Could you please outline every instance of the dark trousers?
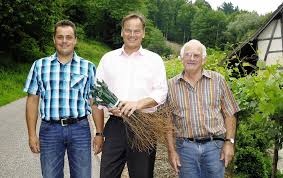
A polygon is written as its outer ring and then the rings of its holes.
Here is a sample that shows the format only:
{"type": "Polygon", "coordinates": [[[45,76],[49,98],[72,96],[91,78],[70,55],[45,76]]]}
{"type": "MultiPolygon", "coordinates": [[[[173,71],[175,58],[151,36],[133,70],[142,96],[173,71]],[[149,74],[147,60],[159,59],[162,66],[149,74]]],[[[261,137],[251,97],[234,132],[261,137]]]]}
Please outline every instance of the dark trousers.
{"type": "Polygon", "coordinates": [[[128,140],[133,136],[121,118],[113,116],[111,116],[107,122],[104,130],[105,140],[102,151],[101,163],[100,172],[100,178],[120,178],[124,167],[126,162],[128,167],[129,175],[132,178],[152,178],[153,174],[156,151],[155,149],[149,151],[143,152],[138,151],[132,148],[128,140]]]}

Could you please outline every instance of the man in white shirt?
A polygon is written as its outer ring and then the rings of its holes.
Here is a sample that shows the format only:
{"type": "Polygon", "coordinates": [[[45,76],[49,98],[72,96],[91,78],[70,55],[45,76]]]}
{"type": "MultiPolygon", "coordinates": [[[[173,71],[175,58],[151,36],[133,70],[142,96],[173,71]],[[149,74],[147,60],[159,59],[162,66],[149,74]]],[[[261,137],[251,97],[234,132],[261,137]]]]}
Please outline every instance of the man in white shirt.
{"type": "Polygon", "coordinates": [[[145,21],[143,17],[137,14],[131,14],[123,18],[122,23],[121,37],[123,38],[124,43],[123,47],[107,53],[103,56],[97,69],[97,79],[105,81],[109,88],[121,101],[117,108],[108,109],[112,114],[106,124],[104,131],[105,140],[102,151],[101,170],[101,178],[113,178],[120,177],[126,161],[130,177],[135,178],[152,178],[156,153],[155,149],[145,152],[140,152],[131,147],[129,143],[129,139],[132,135],[129,129],[125,124],[120,116],[122,115],[130,116],[136,110],[141,110],[145,112],[155,112],[156,106],[162,104],[166,100],[167,92],[166,72],[162,58],[158,54],[142,48],[141,44],[145,34],[145,21]]]}

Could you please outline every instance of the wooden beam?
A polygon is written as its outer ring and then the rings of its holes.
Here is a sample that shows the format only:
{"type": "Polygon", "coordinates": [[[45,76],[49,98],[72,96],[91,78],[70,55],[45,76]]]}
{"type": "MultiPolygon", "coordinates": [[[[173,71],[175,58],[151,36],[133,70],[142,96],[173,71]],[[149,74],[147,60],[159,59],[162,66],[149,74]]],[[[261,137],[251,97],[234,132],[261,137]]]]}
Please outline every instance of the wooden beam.
{"type": "Polygon", "coordinates": [[[267,55],[268,55],[272,40],[274,36],[275,31],[277,27],[277,25],[279,21],[280,20],[276,20],[275,24],[273,28],[271,36],[271,40],[270,40],[265,54],[264,61],[268,60],[267,59],[267,55]]]}
{"type": "Polygon", "coordinates": [[[268,52],[271,53],[276,53],[283,52],[283,48],[282,50],[270,51],[268,52]]]}
{"type": "Polygon", "coordinates": [[[283,38],[281,37],[275,37],[273,38],[269,38],[257,39],[259,41],[263,41],[273,39],[274,40],[278,39],[282,39],[283,42],[283,38]]]}

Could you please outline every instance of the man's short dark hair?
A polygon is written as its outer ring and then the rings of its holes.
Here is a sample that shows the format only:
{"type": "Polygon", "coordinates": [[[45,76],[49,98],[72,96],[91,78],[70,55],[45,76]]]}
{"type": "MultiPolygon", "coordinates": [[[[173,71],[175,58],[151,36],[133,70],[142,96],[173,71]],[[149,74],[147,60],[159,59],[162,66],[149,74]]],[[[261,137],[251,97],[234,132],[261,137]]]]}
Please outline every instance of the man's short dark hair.
{"type": "Polygon", "coordinates": [[[72,21],[68,20],[62,20],[60,21],[55,24],[54,31],[54,37],[56,35],[56,31],[58,27],[62,27],[69,26],[73,28],[74,33],[75,37],[77,36],[76,31],[76,27],[74,23],[72,21]]]}
{"type": "Polygon", "coordinates": [[[130,13],[130,14],[126,16],[122,19],[122,23],[121,24],[123,30],[124,25],[127,20],[134,19],[139,19],[142,23],[144,29],[145,27],[145,18],[142,14],[136,13],[130,13]]]}

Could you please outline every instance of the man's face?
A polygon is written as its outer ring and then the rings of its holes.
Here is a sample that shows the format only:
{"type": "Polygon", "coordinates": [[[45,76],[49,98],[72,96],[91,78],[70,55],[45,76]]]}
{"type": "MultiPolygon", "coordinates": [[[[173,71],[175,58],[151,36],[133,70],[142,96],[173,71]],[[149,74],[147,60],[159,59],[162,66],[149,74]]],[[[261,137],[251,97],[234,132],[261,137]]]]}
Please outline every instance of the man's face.
{"type": "Polygon", "coordinates": [[[65,56],[71,55],[74,51],[74,50],[77,40],[75,36],[73,28],[70,26],[60,26],[56,28],[56,33],[53,40],[54,40],[54,44],[57,51],[58,55],[65,56]]]}
{"type": "Polygon", "coordinates": [[[124,22],[124,25],[121,32],[121,36],[123,37],[124,45],[125,49],[136,50],[140,48],[141,44],[145,34],[144,31],[144,29],[141,21],[137,18],[133,18],[124,22]]]}
{"type": "Polygon", "coordinates": [[[191,44],[185,48],[183,56],[182,61],[185,71],[190,72],[197,72],[202,71],[202,67],[205,63],[205,58],[204,60],[202,54],[202,50],[201,46],[197,43],[193,43],[191,44]]]}

